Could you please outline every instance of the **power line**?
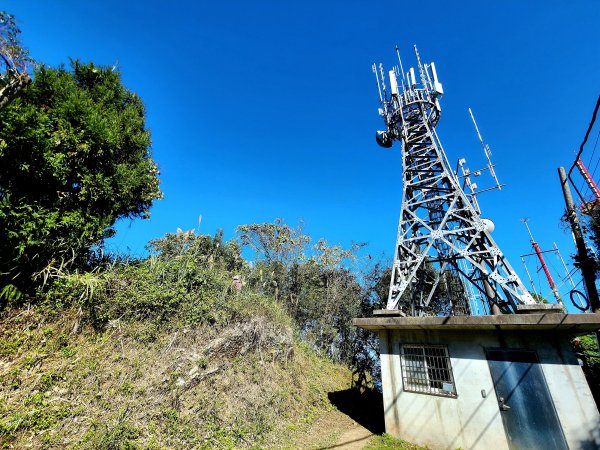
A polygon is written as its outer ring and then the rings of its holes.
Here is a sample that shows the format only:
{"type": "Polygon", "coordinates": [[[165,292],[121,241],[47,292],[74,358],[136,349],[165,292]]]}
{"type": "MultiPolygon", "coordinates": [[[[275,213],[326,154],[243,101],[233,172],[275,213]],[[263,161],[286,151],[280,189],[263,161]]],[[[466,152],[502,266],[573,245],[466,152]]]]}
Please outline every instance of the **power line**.
{"type": "MultiPolygon", "coordinates": [[[[596,171],[600,164],[600,157],[599,157],[592,173],[592,179],[595,175],[596,171]]],[[[593,152],[592,154],[594,153],[597,147],[598,142],[600,137],[600,129],[599,129],[595,143],[593,152]]],[[[591,161],[591,158],[590,159],[591,161]]]]}
{"type": "Polygon", "coordinates": [[[577,188],[577,186],[571,177],[572,172],[581,156],[584,147],[587,141],[596,119],[597,114],[600,107],[600,96],[599,96],[596,103],[592,117],[584,138],[580,146],[579,150],[571,167],[568,172],[568,178],[572,185],[575,189],[581,201],[585,201],[581,193],[577,188]]]}
{"type": "Polygon", "coordinates": [[[592,118],[585,135],[583,141],[580,146],[579,151],[569,171],[569,177],[572,172],[576,164],[576,162],[580,157],[583,150],[584,145],[586,144],[587,140],[595,122],[598,110],[600,107],[600,96],[599,96],[596,103],[592,118]]]}

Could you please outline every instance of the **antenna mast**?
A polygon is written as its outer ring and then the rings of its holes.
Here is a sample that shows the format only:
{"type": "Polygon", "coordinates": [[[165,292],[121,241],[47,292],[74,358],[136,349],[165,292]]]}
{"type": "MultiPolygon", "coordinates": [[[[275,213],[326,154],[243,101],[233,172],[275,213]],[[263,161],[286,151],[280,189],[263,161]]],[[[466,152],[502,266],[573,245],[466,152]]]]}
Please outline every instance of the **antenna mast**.
{"type": "Polygon", "coordinates": [[[532,246],[544,272],[549,284],[552,291],[558,303],[562,305],[562,300],[559,292],[549,271],[543,256],[543,252],[542,252],[538,243],[534,239],[531,231],[528,225],[528,218],[524,218],[520,220],[525,226],[527,230],[530,237],[530,242],[532,246]]]}
{"type": "Polygon", "coordinates": [[[485,144],[478,127],[474,116],[470,107],[468,109],[475,128],[479,140],[483,149],[488,163],[487,168],[490,172],[496,183],[496,188],[500,190],[502,186],[499,181],[494,169],[494,165],[491,161],[491,156],[492,152],[488,144],[485,144]]]}
{"type": "MultiPolygon", "coordinates": [[[[471,194],[466,194],[460,184],[460,178],[451,169],[435,128],[440,118],[441,109],[439,100],[444,93],[434,63],[422,64],[420,55],[415,45],[419,82],[415,76],[415,69],[411,67],[405,74],[399,57],[404,82],[399,90],[396,70],[389,71],[389,94],[384,87],[384,72],[380,64],[381,79],[377,78],[383,97],[379,111],[386,125],[386,130],[376,132],[376,140],[382,147],[391,148],[395,141],[401,142],[403,195],[387,308],[414,315],[439,315],[476,314],[480,311],[496,314],[516,312],[518,305],[536,303],[491,236],[494,226],[490,220],[482,218],[475,196],[475,186],[470,185],[471,194]]],[[[499,186],[490,158],[491,152],[481,139],[488,162],[488,168],[499,186]]],[[[469,172],[466,168],[463,174],[466,185],[469,172]]]]}

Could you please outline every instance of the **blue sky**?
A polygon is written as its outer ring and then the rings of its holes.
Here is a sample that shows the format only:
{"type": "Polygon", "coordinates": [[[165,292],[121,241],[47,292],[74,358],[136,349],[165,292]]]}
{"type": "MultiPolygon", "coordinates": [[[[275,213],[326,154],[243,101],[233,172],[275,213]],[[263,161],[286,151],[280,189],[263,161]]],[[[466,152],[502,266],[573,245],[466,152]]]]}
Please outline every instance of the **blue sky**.
{"type": "MultiPolygon", "coordinates": [[[[72,57],[107,65],[118,63],[125,84],[144,99],[153,140],[153,155],[160,167],[164,199],[153,207],[151,220],[121,223],[110,247],[118,251],[140,253],[149,239],[181,229],[198,228],[198,215],[203,217],[199,232],[212,233],[222,227],[227,238],[234,237],[236,225],[269,221],[281,216],[293,224],[302,219],[312,237],[324,237],[331,243],[368,242],[372,255],[393,254],[401,196],[401,167],[399,147],[389,150],[377,147],[373,133],[384,125],[377,114],[378,97],[371,64],[379,61],[388,67],[396,63],[394,48],[398,44],[406,66],[413,64],[412,45],[417,43],[424,61],[435,61],[445,93],[438,132],[451,162],[465,156],[472,170],[483,166],[483,156],[466,108],[472,107],[486,142],[491,146],[498,176],[507,188],[480,196],[483,213],[496,223],[495,239],[525,279],[519,255],[531,251],[527,233],[519,219],[527,216],[536,240],[546,249],[557,243],[565,257],[575,251],[570,235],[558,223],[564,207],[556,167],[569,166],[587,128],[600,87],[600,8],[597,1],[413,2],[306,1],[302,2],[264,1],[194,2],[134,1],[5,1],[2,8],[16,15],[33,58],[55,66],[72,57]]],[[[598,131],[594,132],[583,159],[587,163],[598,131]]]]}

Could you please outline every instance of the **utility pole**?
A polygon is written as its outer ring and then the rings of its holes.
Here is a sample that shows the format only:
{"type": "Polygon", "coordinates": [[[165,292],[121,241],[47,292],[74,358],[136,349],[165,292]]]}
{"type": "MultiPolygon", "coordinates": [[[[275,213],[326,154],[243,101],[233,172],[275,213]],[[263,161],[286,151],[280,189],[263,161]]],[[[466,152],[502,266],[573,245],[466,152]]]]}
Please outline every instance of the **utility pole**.
{"type": "Polygon", "coordinates": [[[594,313],[600,313],[600,303],[597,289],[595,283],[595,277],[594,264],[590,261],[574,203],[570,188],[568,182],[566,173],[564,167],[559,167],[558,171],[567,209],[567,216],[571,225],[572,230],[577,250],[579,264],[581,269],[591,309],[594,313]]]}

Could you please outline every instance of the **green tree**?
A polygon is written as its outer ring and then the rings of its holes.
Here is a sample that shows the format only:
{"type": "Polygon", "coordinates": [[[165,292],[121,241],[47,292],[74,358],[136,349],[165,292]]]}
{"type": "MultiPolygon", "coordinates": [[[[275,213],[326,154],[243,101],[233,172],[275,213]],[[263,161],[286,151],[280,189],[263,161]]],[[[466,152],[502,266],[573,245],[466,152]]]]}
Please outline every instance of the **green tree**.
{"type": "Polygon", "coordinates": [[[598,343],[597,336],[593,333],[590,334],[576,337],[571,343],[574,351],[579,360],[597,406],[600,407],[600,354],[598,350],[598,343]]]}
{"type": "Polygon", "coordinates": [[[0,111],[0,288],[14,296],[35,286],[36,282],[56,268],[85,263],[91,248],[102,243],[105,238],[114,234],[113,224],[120,218],[149,217],[149,210],[154,200],[161,198],[157,167],[150,154],[150,134],[145,125],[145,111],[141,99],[122,85],[119,72],[104,67],[72,61],[71,69],[40,67],[34,72],[34,82],[6,107],[0,111]]]}
{"type": "MultiPolygon", "coordinates": [[[[264,223],[240,225],[236,230],[242,246],[246,246],[254,252],[254,257],[258,263],[255,272],[256,278],[254,282],[262,288],[263,293],[269,295],[273,294],[276,300],[280,300],[280,292],[287,292],[286,285],[290,282],[289,273],[290,269],[299,264],[306,258],[305,252],[310,241],[310,237],[304,234],[302,224],[294,228],[286,224],[283,219],[277,218],[274,223],[264,223]]],[[[293,294],[289,294],[292,301],[293,294]]]]}
{"type": "MultiPolygon", "coordinates": [[[[590,251],[588,255],[590,259],[596,262],[595,268],[597,273],[600,269],[600,208],[594,208],[589,211],[583,222],[584,226],[584,231],[591,239],[594,245],[596,251],[594,256],[590,251]]],[[[578,263],[578,258],[574,257],[576,264],[578,263]]]]}
{"type": "Polygon", "coordinates": [[[550,303],[546,298],[541,295],[536,293],[532,291],[529,291],[530,294],[535,301],[539,303],[548,304],[550,303]]]}
{"type": "Polygon", "coordinates": [[[244,267],[245,263],[241,255],[241,249],[237,241],[233,240],[226,242],[223,241],[223,230],[219,229],[213,238],[209,235],[197,235],[194,230],[183,231],[178,228],[177,233],[167,233],[164,237],[151,240],[146,248],[155,256],[164,260],[170,260],[185,255],[195,261],[194,262],[211,268],[218,267],[231,272],[239,271],[244,267]]]}
{"type": "Polygon", "coordinates": [[[0,109],[4,107],[23,89],[31,82],[27,69],[31,61],[27,51],[20,43],[20,31],[13,16],[1,10],[0,12],[0,109]]]}
{"type": "Polygon", "coordinates": [[[304,252],[306,247],[310,241],[310,237],[303,233],[302,224],[294,228],[287,225],[283,219],[279,218],[273,223],[251,224],[238,226],[236,230],[238,233],[242,245],[247,246],[255,252],[258,259],[264,260],[268,264],[275,263],[280,263],[288,267],[294,262],[298,262],[304,258],[304,252]]]}
{"type": "Polygon", "coordinates": [[[363,244],[353,244],[350,249],[344,249],[338,245],[330,246],[324,239],[320,239],[310,248],[310,237],[304,234],[301,226],[294,228],[289,226],[280,218],[273,223],[242,225],[237,228],[241,244],[253,250],[257,262],[249,280],[251,286],[258,289],[265,295],[274,296],[275,300],[283,305],[293,318],[302,338],[334,360],[348,362],[352,362],[356,330],[350,322],[353,318],[358,316],[363,293],[356,267],[351,267],[357,262],[357,254],[363,244]]]}

